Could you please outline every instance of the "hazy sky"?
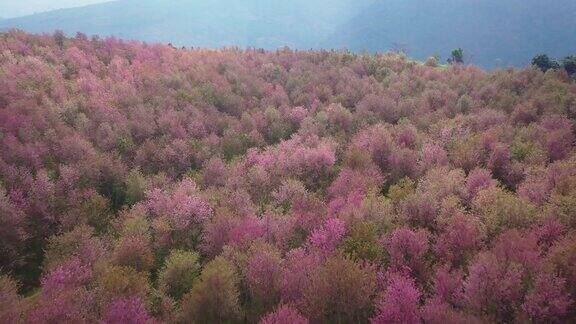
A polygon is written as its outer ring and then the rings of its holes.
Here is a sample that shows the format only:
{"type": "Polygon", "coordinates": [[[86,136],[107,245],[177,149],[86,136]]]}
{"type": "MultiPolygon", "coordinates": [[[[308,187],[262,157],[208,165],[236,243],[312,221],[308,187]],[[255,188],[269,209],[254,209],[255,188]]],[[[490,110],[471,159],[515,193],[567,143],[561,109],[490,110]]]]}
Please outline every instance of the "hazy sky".
{"type": "Polygon", "coordinates": [[[0,18],[6,18],[22,16],[55,9],[77,7],[97,3],[111,1],[109,0],[0,0],[0,18]]]}

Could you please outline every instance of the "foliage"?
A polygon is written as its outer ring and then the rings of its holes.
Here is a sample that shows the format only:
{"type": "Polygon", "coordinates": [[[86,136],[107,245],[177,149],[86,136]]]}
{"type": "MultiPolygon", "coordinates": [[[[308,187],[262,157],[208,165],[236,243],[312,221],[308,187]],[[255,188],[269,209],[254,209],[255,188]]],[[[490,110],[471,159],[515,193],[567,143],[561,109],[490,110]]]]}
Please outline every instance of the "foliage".
{"type": "Polygon", "coordinates": [[[141,300],[137,298],[131,299],[120,299],[112,303],[108,308],[103,323],[111,324],[130,323],[136,324],[143,323],[153,323],[153,321],[147,312],[141,300]]]}
{"type": "Polygon", "coordinates": [[[560,67],[559,63],[549,58],[548,55],[544,54],[539,54],[532,59],[532,65],[536,66],[537,67],[544,72],[545,72],[551,69],[557,69],[560,67]]]}
{"type": "Polygon", "coordinates": [[[307,324],[310,322],[306,318],[301,315],[296,309],[287,305],[281,306],[275,311],[269,314],[262,318],[259,324],[307,324]]]}
{"type": "Polygon", "coordinates": [[[374,324],[393,323],[415,323],[420,322],[420,309],[419,305],[421,296],[421,293],[412,280],[396,273],[392,273],[388,280],[387,287],[377,303],[377,307],[376,316],[370,320],[374,324]]]}
{"type": "Polygon", "coordinates": [[[125,322],[353,322],[575,322],[574,301],[576,294],[576,160],[574,145],[576,86],[565,72],[510,69],[488,72],[462,64],[443,66],[416,63],[395,54],[360,55],[337,51],[187,50],[108,38],[67,37],[10,31],[0,36],[0,272],[0,322],[125,322]]]}
{"type": "Polygon", "coordinates": [[[563,59],[559,62],[555,60],[550,59],[547,55],[541,54],[534,57],[532,61],[532,65],[537,67],[544,72],[552,69],[555,70],[563,68],[570,77],[576,75],[576,56],[574,55],[568,56],[563,59]]]}
{"type": "Polygon", "coordinates": [[[241,315],[241,311],[239,303],[239,285],[237,275],[232,265],[222,257],[217,257],[205,266],[200,275],[197,282],[189,293],[185,295],[182,304],[181,322],[209,323],[211,322],[226,323],[235,322],[239,321],[241,315]]]}
{"type": "Polygon", "coordinates": [[[200,268],[198,261],[199,255],[193,252],[178,250],[172,250],[165,262],[165,264],[159,275],[159,288],[170,296],[178,300],[191,289],[196,278],[199,274],[200,268]]]}
{"type": "Polygon", "coordinates": [[[451,56],[448,60],[448,63],[453,64],[460,64],[464,63],[464,52],[462,48],[457,48],[459,49],[456,49],[451,52],[451,56]]]}
{"type": "Polygon", "coordinates": [[[269,247],[265,245],[255,244],[251,249],[253,251],[247,262],[246,271],[246,282],[254,311],[258,313],[264,313],[273,309],[280,301],[281,293],[282,259],[281,255],[273,246],[269,247]]]}
{"type": "Polygon", "coordinates": [[[564,69],[568,74],[568,75],[572,76],[576,75],[576,55],[572,55],[567,57],[562,60],[562,65],[564,69]]]}
{"type": "Polygon", "coordinates": [[[342,256],[336,255],[326,260],[325,264],[321,266],[312,273],[308,283],[303,292],[302,309],[312,320],[329,323],[338,323],[361,322],[366,321],[366,317],[370,312],[375,292],[375,272],[369,267],[361,266],[352,260],[342,256]]]}
{"type": "Polygon", "coordinates": [[[1,274],[0,279],[0,321],[3,323],[14,323],[18,322],[21,316],[21,304],[20,297],[18,294],[18,286],[16,282],[9,277],[1,274]]]}

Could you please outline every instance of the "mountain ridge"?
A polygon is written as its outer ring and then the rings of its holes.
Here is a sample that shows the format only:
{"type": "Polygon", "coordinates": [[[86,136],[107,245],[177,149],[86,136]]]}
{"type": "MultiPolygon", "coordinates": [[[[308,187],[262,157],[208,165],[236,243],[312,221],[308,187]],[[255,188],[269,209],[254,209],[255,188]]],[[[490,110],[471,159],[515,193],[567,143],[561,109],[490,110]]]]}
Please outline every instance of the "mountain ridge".
{"type": "Polygon", "coordinates": [[[446,57],[452,49],[460,47],[467,53],[470,62],[488,68],[526,65],[534,55],[545,52],[558,58],[576,52],[576,44],[566,40],[576,39],[576,10],[576,1],[560,0],[553,7],[535,0],[478,1],[474,0],[368,0],[358,1],[298,0],[276,4],[261,0],[252,0],[239,3],[229,0],[214,0],[206,2],[195,0],[150,0],[146,2],[131,0],[117,0],[82,7],[63,9],[0,21],[0,30],[19,28],[29,32],[49,32],[59,29],[71,34],[77,32],[153,42],[171,43],[178,46],[215,47],[233,46],[272,49],[287,46],[297,49],[346,48],[356,52],[382,52],[402,48],[408,50],[408,55],[420,60],[435,54],[446,57]]]}

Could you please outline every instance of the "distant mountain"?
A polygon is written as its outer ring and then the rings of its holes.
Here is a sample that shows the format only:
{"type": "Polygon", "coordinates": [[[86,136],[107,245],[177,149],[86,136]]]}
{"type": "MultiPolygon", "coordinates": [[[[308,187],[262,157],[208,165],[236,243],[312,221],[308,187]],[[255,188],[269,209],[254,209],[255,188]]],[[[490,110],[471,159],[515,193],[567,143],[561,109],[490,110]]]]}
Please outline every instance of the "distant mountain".
{"type": "Polygon", "coordinates": [[[382,0],[374,3],[361,13],[338,29],[333,38],[324,44],[337,47],[344,46],[352,50],[380,51],[387,48],[405,48],[410,56],[423,59],[432,54],[443,55],[445,60],[451,49],[462,47],[473,63],[486,67],[507,66],[517,66],[527,64],[536,53],[547,53],[555,57],[561,57],[576,52],[576,0],[556,0],[552,1],[532,0],[382,0]]]}
{"type": "Polygon", "coordinates": [[[176,45],[211,47],[234,46],[248,46],[272,49],[285,46],[301,49],[314,48],[347,48],[351,50],[377,52],[400,48],[405,48],[410,56],[421,59],[437,53],[445,58],[452,49],[462,47],[473,63],[489,68],[500,66],[518,66],[526,64],[536,53],[547,53],[558,58],[576,52],[576,0],[543,1],[539,0],[301,0],[281,1],[259,0],[118,0],[84,7],[60,10],[0,21],[0,29],[19,28],[32,32],[48,32],[59,29],[71,34],[79,31],[89,34],[108,35],[151,42],[170,42],[176,45]]]}
{"type": "Polygon", "coordinates": [[[16,27],[32,32],[44,32],[59,29],[71,34],[80,31],[88,34],[109,35],[130,39],[136,39],[153,42],[170,42],[176,45],[188,45],[210,47],[233,46],[248,46],[270,48],[285,46],[304,48],[311,47],[335,32],[338,28],[373,3],[373,0],[338,0],[336,4],[329,0],[295,0],[287,1],[249,0],[240,1],[229,0],[119,0],[111,2],[77,8],[60,10],[12,19],[0,23],[0,28],[16,27]]]}

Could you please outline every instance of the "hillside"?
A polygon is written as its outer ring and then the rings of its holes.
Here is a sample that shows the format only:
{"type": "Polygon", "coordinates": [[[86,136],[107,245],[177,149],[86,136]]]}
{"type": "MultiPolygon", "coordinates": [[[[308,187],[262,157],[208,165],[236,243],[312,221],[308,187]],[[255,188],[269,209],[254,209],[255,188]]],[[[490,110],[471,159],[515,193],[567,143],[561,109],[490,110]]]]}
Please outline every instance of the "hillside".
{"type": "Polygon", "coordinates": [[[556,0],[553,5],[539,0],[359,0],[298,0],[278,2],[259,0],[240,1],[222,0],[203,1],[199,0],[149,0],[145,1],[118,0],[91,6],[61,10],[0,21],[0,29],[19,28],[33,32],[50,32],[59,28],[72,36],[78,31],[88,34],[113,35],[125,39],[170,43],[180,46],[220,47],[225,46],[253,47],[271,49],[287,46],[297,49],[324,48],[348,48],[355,51],[381,52],[405,48],[410,56],[422,60],[437,53],[445,60],[452,49],[462,47],[468,54],[471,62],[486,68],[513,66],[525,66],[535,54],[544,53],[560,58],[576,52],[576,20],[576,2],[571,0],[556,0]]]}
{"type": "Polygon", "coordinates": [[[562,71],[541,72],[536,69],[510,69],[487,73],[473,66],[430,66],[395,55],[358,55],[345,52],[175,49],[171,46],[109,39],[67,38],[14,31],[0,36],[0,323],[156,323],[338,323],[430,322],[434,323],[575,322],[576,281],[576,152],[575,148],[576,84],[562,71]]]}
{"type": "Polygon", "coordinates": [[[96,5],[61,10],[8,20],[0,23],[0,28],[16,27],[33,32],[44,32],[60,29],[72,35],[79,31],[89,34],[112,35],[126,39],[134,39],[152,42],[170,42],[176,45],[211,47],[233,46],[275,48],[285,46],[300,48],[311,47],[319,40],[335,32],[337,26],[341,25],[370,4],[374,0],[340,0],[334,5],[327,6],[328,0],[297,0],[274,3],[264,0],[250,0],[246,1],[218,0],[207,1],[197,0],[120,0],[96,5]]]}
{"type": "Polygon", "coordinates": [[[576,39],[576,1],[568,0],[559,0],[552,3],[536,0],[459,0],[388,0],[376,2],[341,27],[325,45],[335,47],[345,47],[357,51],[361,50],[378,51],[400,45],[408,50],[409,55],[422,60],[435,53],[443,56],[445,61],[452,48],[464,48],[472,63],[488,68],[527,65],[536,53],[548,53],[554,57],[561,58],[576,51],[576,43],[570,40],[576,39]]]}

